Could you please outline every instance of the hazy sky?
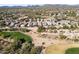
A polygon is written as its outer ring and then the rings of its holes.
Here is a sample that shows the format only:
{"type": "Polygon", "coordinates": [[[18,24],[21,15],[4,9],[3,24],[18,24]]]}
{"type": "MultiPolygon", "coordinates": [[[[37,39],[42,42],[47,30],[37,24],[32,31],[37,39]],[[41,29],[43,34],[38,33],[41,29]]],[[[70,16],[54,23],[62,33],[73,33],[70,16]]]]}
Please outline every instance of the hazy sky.
{"type": "Polygon", "coordinates": [[[30,5],[34,4],[32,5],[41,4],[71,4],[69,5],[79,4],[79,0],[0,0],[0,6],[3,5],[25,5],[32,4],[30,5]]]}

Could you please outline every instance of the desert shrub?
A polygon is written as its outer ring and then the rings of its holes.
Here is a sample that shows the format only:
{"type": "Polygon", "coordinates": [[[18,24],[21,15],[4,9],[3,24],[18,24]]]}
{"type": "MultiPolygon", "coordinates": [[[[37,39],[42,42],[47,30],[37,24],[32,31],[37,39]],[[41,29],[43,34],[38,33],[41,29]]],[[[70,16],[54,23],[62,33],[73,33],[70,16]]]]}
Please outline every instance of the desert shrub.
{"type": "Polygon", "coordinates": [[[68,37],[64,35],[60,35],[60,39],[66,39],[68,37]]]}
{"type": "Polygon", "coordinates": [[[63,25],[63,29],[68,29],[70,28],[66,25],[63,25]]]}
{"type": "Polygon", "coordinates": [[[38,26],[37,32],[44,32],[45,30],[45,28],[41,26],[39,28],[38,26]]]}
{"type": "Polygon", "coordinates": [[[57,30],[54,30],[54,33],[57,33],[57,30]]]}
{"type": "Polygon", "coordinates": [[[55,30],[53,29],[58,29],[54,26],[53,25],[50,29],[55,30]]]}

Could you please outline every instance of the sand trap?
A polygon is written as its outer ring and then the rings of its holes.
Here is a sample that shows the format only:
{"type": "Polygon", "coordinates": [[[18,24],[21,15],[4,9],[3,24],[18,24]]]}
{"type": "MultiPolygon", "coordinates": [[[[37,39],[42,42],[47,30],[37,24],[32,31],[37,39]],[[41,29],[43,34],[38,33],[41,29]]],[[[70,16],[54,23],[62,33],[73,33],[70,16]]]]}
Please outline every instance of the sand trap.
{"type": "Polygon", "coordinates": [[[79,47],[79,44],[54,44],[46,48],[45,53],[48,54],[64,54],[66,49],[74,47],[79,47]]]}

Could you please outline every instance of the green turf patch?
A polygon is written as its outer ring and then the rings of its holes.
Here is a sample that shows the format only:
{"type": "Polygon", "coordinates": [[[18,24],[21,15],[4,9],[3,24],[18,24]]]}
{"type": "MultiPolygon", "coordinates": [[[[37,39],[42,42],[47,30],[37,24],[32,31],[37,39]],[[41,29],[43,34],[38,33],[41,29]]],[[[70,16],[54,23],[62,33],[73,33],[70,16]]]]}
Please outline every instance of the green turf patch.
{"type": "Polygon", "coordinates": [[[0,32],[0,36],[3,36],[5,38],[9,38],[19,40],[20,39],[24,39],[26,41],[31,42],[32,40],[33,39],[29,36],[19,32],[0,32]]]}
{"type": "Polygon", "coordinates": [[[75,48],[70,48],[66,50],[65,54],[79,54],[79,48],[77,47],[75,48]]]}

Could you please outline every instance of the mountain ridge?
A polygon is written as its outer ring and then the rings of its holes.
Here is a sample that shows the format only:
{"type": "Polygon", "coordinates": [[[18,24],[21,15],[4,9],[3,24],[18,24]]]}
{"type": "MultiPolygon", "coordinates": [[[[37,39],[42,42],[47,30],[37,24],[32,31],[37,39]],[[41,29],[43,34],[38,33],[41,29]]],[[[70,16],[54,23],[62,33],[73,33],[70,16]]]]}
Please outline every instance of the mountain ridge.
{"type": "Polygon", "coordinates": [[[9,5],[4,6],[0,6],[0,8],[79,8],[79,5],[72,5],[60,4],[46,4],[42,5],[33,5],[21,6],[22,5],[14,6],[7,6],[9,5]]]}

